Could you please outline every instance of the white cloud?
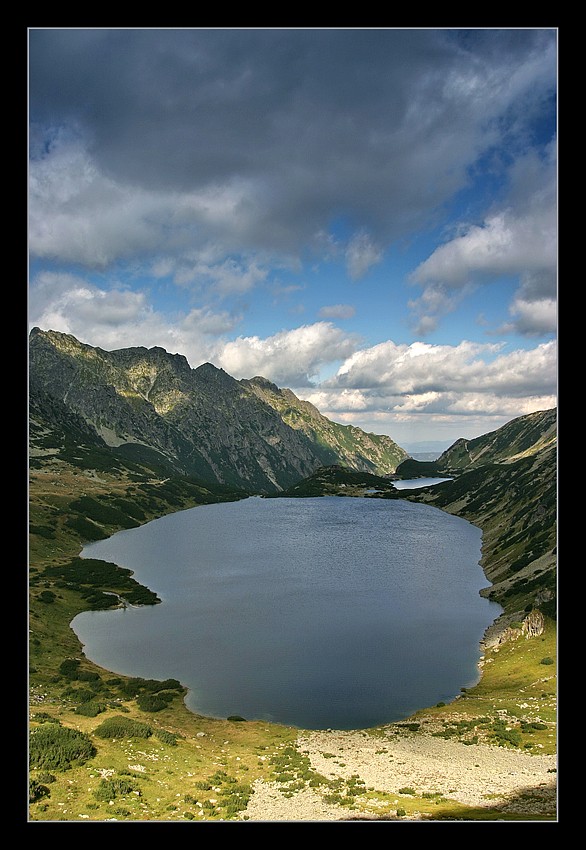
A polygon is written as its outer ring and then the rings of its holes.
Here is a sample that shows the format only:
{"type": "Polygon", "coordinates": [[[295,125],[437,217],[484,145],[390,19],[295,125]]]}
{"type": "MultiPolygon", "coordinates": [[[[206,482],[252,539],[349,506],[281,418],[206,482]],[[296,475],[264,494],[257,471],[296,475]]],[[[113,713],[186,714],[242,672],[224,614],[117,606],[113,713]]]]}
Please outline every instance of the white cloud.
{"type": "Polygon", "coordinates": [[[355,349],[358,341],[356,337],[347,335],[329,322],[319,322],[289,330],[285,330],[263,339],[256,336],[244,337],[228,342],[218,350],[218,364],[230,374],[238,378],[260,375],[282,386],[307,386],[318,377],[321,369],[325,366],[345,358],[355,349]]]}
{"type": "Polygon", "coordinates": [[[194,308],[185,315],[176,317],[173,321],[154,310],[148,302],[145,294],[122,289],[106,291],[75,275],[44,272],[31,283],[29,303],[29,326],[71,334],[83,342],[109,350],[137,346],[160,346],[170,352],[184,354],[193,367],[214,358],[221,343],[221,336],[233,330],[240,320],[240,316],[223,311],[215,312],[209,308],[194,308]]]}
{"type": "Polygon", "coordinates": [[[511,395],[533,394],[539,386],[549,394],[555,392],[557,377],[557,348],[555,342],[546,343],[529,350],[521,350],[500,354],[502,344],[481,344],[464,341],[456,346],[434,345],[420,342],[398,345],[390,340],[371,348],[355,352],[339,369],[337,375],[325,382],[328,387],[385,388],[389,393],[402,395],[435,392],[493,391],[511,395]]]}
{"type": "Polygon", "coordinates": [[[557,329],[557,302],[553,299],[543,299],[532,301],[516,298],[509,309],[515,321],[510,328],[528,336],[555,333],[557,329]]]}
{"type": "Polygon", "coordinates": [[[352,279],[358,279],[364,276],[371,267],[381,261],[383,257],[383,251],[373,243],[367,232],[361,231],[353,236],[348,243],[345,250],[345,255],[348,272],[352,279]]]}
{"type": "Polygon", "coordinates": [[[511,211],[504,211],[487,218],[483,225],[469,227],[466,233],[441,246],[423,263],[418,266],[412,276],[415,282],[424,284],[439,283],[456,288],[487,276],[494,277],[509,274],[519,274],[546,269],[554,273],[556,265],[556,216],[555,207],[541,210],[538,215],[526,215],[518,217],[511,211]]]}
{"type": "Polygon", "coordinates": [[[327,319],[346,319],[351,318],[356,314],[356,309],[354,306],[346,304],[337,304],[333,305],[327,305],[322,307],[319,311],[319,317],[327,319]]]}
{"type": "Polygon", "coordinates": [[[551,305],[557,293],[557,181],[555,144],[551,144],[542,160],[533,151],[520,158],[511,168],[508,203],[490,212],[481,224],[461,225],[459,234],[440,246],[413,271],[411,281],[423,287],[423,294],[409,305],[419,317],[419,328],[434,328],[439,318],[453,308],[455,296],[463,297],[468,289],[507,276],[517,278],[518,286],[511,309],[520,319],[510,327],[521,333],[533,334],[545,326],[548,333],[555,329],[551,321],[551,305]],[[542,305],[529,308],[529,302],[542,301],[542,305]],[[536,321],[531,321],[532,312],[536,321]]]}

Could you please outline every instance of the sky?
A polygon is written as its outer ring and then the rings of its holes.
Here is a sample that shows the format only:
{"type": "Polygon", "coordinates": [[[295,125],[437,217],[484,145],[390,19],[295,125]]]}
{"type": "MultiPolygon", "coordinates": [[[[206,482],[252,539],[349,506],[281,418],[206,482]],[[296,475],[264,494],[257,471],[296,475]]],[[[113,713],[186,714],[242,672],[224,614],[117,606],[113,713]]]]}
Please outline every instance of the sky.
{"type": "Polygon", "coordinates": [[[409,452],[491,432],[517,416],[557,406],[557,31],[553,28],[457,29],[375,28],[29,28],[28,326],[59,331],[106,350],[145,345],[185,355],[192,368],[209,361],[238,379],[260,375],[312,402],[328,418],[391,437],[409,452]]]}

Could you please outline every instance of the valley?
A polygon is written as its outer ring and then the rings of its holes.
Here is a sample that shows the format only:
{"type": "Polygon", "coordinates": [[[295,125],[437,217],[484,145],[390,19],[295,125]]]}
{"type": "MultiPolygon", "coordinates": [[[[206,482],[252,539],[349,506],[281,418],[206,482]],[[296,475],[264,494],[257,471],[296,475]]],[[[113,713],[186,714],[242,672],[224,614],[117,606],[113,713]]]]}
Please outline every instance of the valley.
{"type": "Polygon", "coordinates": [[[62,334],[32,334],[29,478],[29,678],[31,821],[408,820],[556,820],[556,622],[556,411],[528,415],[477,441],[459,441],[436,460],[419,464],[391,441],[331,423],[263,379],[239,382],[212,366],[193,371],[176,355],[153,349],[103,353],[62,334]],[[481,681],[449,704],[423,708],[405,722],[341,734],[334,729],[318,733],[238,718],[218,720],[193,714],[183,704],[184,688],[174,680],[152,681],[119,676],[89,662],[69,624],[79,611],[112,607],[114,592],[130,601],[139,591],[145,604],[159,604],[118,569],[91,569],[77,558],[84,544],[181,509],[256,495],[275,497],[288,491],[298,496],[342,493],[365,498],[398,498],[425,503],[468,519],[483,530],[482,567],[491,585],[485,593],[505,610],[484,640],[481,681]],[[399,493],[392,486],[393,476],[408,478],[434,473],[455,477],[439,486],[399,493]]]}

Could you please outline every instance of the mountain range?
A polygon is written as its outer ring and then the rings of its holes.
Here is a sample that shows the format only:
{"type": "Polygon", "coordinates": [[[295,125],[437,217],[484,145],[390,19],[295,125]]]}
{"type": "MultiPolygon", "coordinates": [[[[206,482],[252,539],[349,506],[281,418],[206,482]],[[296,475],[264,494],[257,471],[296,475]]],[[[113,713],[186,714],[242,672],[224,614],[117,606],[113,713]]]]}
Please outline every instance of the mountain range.
{"type": "Polygon", "coordinates": [[[379,475],[392,474],[408,454],[389,437],[366,433],[358,428],[331,422],[308,402],[299,400],[289,389],[280,389],[262,377],[239,381],[208,362],[192,370],[185,357],[158,348],[133,347],[110,352],[81,343],[71,335],[37,329],[31,330],[29,352],[29,387],[32,451],[44,451],[42,444],[58,422],[63,434],[73,432],[85,442],[110,453],[114,463],[120,460],[149,460],[168,470],[169,474],[195,476],[203,481],[257,493],[275,493],[287,487],[324,465],[337,464],[379,475]]]}
{"type": "Polygon", "coordinates": [[[47,547],[56,532],[83,541],[103,538],[117,529],[135,526],[146,518],[199,503],[257,495],[359,495],[377,498],[403,498],[427,503],[464,517],[483,529],[482,566],[492,585],[484,593],[511,611],[538,605],[555,618],[557,579],[557,409],[520,416],[494,431],[471,440],[459,439],[434,461],[417,461],[391,439],[330,421],[309,403],[260,376],[239,381],[208,362],[193,370],[183,356],[157,348],[134,347],[110,352],[81,343],[71,335],[34,328],[30,335],[29,374],[29,463],[31,470],[31,545],[47,547]],[[407,491],[394,489],[392,480],[429,476],[451,478],[441,485],[407,491]]]}

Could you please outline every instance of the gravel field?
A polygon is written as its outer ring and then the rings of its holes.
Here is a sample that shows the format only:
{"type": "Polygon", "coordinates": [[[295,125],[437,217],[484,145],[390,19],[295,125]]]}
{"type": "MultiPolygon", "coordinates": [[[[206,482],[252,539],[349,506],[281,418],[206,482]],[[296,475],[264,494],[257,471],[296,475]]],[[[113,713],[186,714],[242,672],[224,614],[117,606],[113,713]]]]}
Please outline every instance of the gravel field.
{"type": "MultiPolygon", "coordinates": [[[[358,775],[368,788],[395,794],[403,787],[413,788],[420,795],[424,793],[440,793],[444,797],[470,806],[501,807],[503,811],[554,815],[556,803],[556,769],[557,759],[556,755],[534,755],[506,748],[482,745],[468,745],[423,734],[396,736],[392,730],[384,737],[373,737],[364,732],[347,732],[325,731],[300,734],[297,743],[299,750],[308,756],[313,769],[329,778],[348,778],[358,775]],[[522,804],[517,798],[523,793],[522,804]]],[[[286,797],[277,783],[267,783],[261,780],[255,784],[255,791],[244,814],[248,820],[267,821],[335,821],[352,819],[353,813],[346,807],[326,803],[317,789],[306,788],[286,797]]],[[[400,806],[403,798],[398,794],[396,798],[400,806]]],[[[421,819],[417,814],[411,819],[421,819]]]]}

